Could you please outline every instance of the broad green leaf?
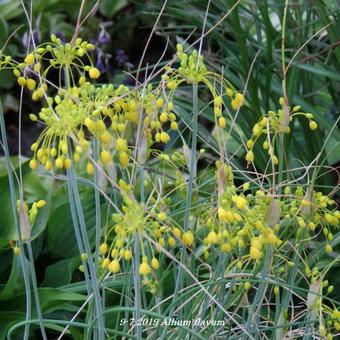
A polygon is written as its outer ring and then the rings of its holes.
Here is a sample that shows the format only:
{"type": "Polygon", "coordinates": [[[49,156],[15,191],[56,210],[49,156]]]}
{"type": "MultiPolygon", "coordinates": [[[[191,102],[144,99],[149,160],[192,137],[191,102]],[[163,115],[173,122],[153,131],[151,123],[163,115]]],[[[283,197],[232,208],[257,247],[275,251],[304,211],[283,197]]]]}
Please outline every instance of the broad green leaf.
{"type": "MultiPolygon", "coordinates": [[[[22,270],[19,256],[13,255],[12,268],[8,279],[6,284],[2,290],[0,292],[0,300],[7,300],[13,296],[14,295],[20,293],[22,293],[24,287],[24,283],[22,275],[22,270]]],[[[25,261],[27,262],[26,258],[25,261]]]]}
{"type": "Polygon", "coordinates": [[[81,294],[69,292],[63,289],[49,288],[39,288],[39,293],[42,310],[45,311],[53,307],[58,307],[58,305],[62,302],[67,302],[71,303],[72,302],[76,303],[80,302],[85,301],[86,298],[87,297],[81,294]]]}
{"type": "MultiPolygon", "coordinates": [[[[0,339],[6,339],[7,333],[11,326],[15,324],[25,320],[25,313],[17,311],[0,311],[0,339]]],[[[22,335],[23,330],[19,329],[18,331],[14,333],[16,335],[15,339],[20,339],[19,335],[23,336],[22,335]]]]}
{"type": "MultiPolygon", "coordinates": [[[[67,203],[62,205],[53,212],[48,223],[48,248],[54,256],[65,258],[79,256],[79,251],[77,245],[69,203],[67,203]]],[[[90,241],[93,242],[95,221],[95,205],[94,198],[90,195],[89,197],[82,199],[82,204],[86,223],[90,241]]]]}
{"type": "Polygon", "coordinates": [[[0,14],[2,18],[8,21],[9,20],[15,18],[19,16],[23,13],[20,3],[20,0],[2,0],[0,3],[0,14]]]}
{"type": "Polygon", "coordinates": [[[0,11],[0,46],[2,46],[6,40],[8,35],[8,25],[3,17],[0,11]]]}
{"type": "Polygon", "coordinates": [[[58,287],[71,283],[72,275],[74,271],[80,263],[80,257],[75,257],[73,258],[68,258],[57,262],[47,267],[45,271],[45,278],[42,285],[46,287],[58,287]]]}
{"type": "Polygon", "coordinates": [[[11,71],[7,70],[1,70],[0,75],[0,88],[8,90],[9,89],[13,86],[16,80],[11,71]]]}
{"type": "Polygon", "coordinates": [[[120,10],[128,4],[128,1],[126,0],[103,0],[100,5],[100,10],[101,14],[109,18],[111,18],[120,10]]]}

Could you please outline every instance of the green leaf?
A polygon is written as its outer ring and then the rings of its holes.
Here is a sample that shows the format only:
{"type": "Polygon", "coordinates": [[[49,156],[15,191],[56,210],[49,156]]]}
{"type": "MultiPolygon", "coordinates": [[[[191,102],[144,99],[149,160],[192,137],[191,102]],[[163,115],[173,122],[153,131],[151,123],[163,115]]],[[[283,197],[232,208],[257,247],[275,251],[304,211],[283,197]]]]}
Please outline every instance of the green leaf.
{"type": "Polygon", "coordinates": [[[22,9],[20,4],[20,0],[2,0],[0,3],[0,11],[1,17],[7,21],[11,19],[15,18],[21,15],[22,13],[22,9]]]}
{"type": "MultiPolygon", "coordinates": [[[[50,312],[51,310],[55,311],[62,310],[69,310],[73,311],[76,309],[80,302],[84,301],[87,297],[85,295],[68,291],[64,289],[50,288],[39,288],[39,294],[41,306],[42,310],[46,313],[50,312]],[[74,307],[70,308],[72,304],[74,307]]],[[[22,293],[13,297],[2,304],[2,310],[11,311],[24,311],[26,304],[26,298],[24,293],[22,293]]],[[[36,313],[34,305],[32,313],[34,315],[36,313]]]]}
{"type": "Polygon", "coordinates": [[[70,283],[72,278],[72,274],[77,267],[80,262],[79,256],[78,257],[70,258],[59,261],[47,267],[45,271],[45,278],[42,285],[48,287],[59,287],[70,283]]]}
{"type": "MultiPolygon", "coordinates": [[[[48,225],[48,247],[54,257],[55,256],[65,258],[78,256],[79,253],[75,236],[74,231],[73,223],[71,215],[69,203],[67,202],[56,209],[50,217],[48,225]]],[[[88,197],[82,199],[82,204],[90,240],[91,244],[93,244],[95,229],[94,231],[95,223],[95,208],[94,199],[90,194],[88,197]]]]}
{"type": "Polygon", "coordinates": [[[24,282],[22,276],[22,271],[19,256],[16,256],[13,254],[12,268],[9,277],[5,286],[0,292],[0,300],[7,300],[9,299],[16,294],[21,293],[22,293],[24,286],[24,282]]]}
{"type": "Polygon", "coordinates": [[[42,310],[45,311],[54,307],[58,307],[60,303],[65,302],[71,303],[72,302],[80,302],[85,301],[86,297],[84,295],[76,293],[69,292],[64,290],[65,289],[47,288],[39,288],[39,293],[41,305],[42,310]]]}
{"type": "Polygon", "coordinates": [[[16,239],[16,227],[14,223],[11,200],[10,192],[8,182],[8,177],[6,176],[0,178],[0,197],[2,202],[2,206],[3,212],[1,217],[0,226],[0,239],[11,240],[16,239]]]}
{"type": "Polygon", "coordinates": [[[16,79],[10,70],[1,70],[0,75],[0,88],[9,90],[14,84],[16,80],[16,79]]]}
{"type": "Polygon", "coordinates": [[[8,26],[6,22],[2,16],[0,16],[0,47],[5,42],[8,35],[8,26]]]}
{"type": "MultiPolygon", "coordinates": [[[[25,313],[16,311],[4,311],[6,312],[1,311],[0,314],[0,339],[6,339],[6,336],[8,331],[11,326],[17,323],[25,320],[25,313]]],[[[18,331],[16,334],[19,336],[18,331]]]]}
{"type": "Polygon", "coordinates": [[[120,10],[128,4],[128,1],[126,0],[104,0],[101,2],[100,9],[101,14],[109,18],[111,18],[120,10]]]}
{"type": "Polygon", "coordinates": [[[302,69],[311,73],[339,81],[340,81],[340,75],[336,70],[329,67],[323,66],[319,64],[296,64],[293,66],[302,69]]]}

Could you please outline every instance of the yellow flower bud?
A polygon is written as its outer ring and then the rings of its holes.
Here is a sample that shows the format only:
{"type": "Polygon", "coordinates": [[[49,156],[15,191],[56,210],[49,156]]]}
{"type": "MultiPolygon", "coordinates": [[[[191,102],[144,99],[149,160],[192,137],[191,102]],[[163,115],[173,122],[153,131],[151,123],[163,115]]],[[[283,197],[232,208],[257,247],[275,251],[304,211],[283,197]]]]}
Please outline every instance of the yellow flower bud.
{"type": "Polygon", "coordinates": [[[167,105],[166,109],[168,110],[166,111],[172,111],[173,109],[173,103],[171,102],[170,101],[167,105]]]}
{"type": "Polygon", "coordinates": [[[194,237],[192,232],[190,231],[186,232],[182,235],[182,240],[185,245],[190,247],[191,246],[193,245],[194,241],[194,237]]]}
{"type": "Polygon", "coordinates": [[[318,128],[318,124],[314,121],[310,121],[309,126],[311,130],[316,130],[318,128]]]}
{"type": "Polygon", "coordinates": [[[126,167],[127,166],[129,162],[129,158],[128,154],[124,151],[119,153],[119,160],[122,167],[126,167]]]}
{"type": "Polygon", "coordinates": [[[99,250],[100,254],[104,255],[105,254],[108,252],[109,248],[107,244],[108,243],[102,243],[99,248],[99,250]]]}
{"type": "Polygon", "coordinates": [[[216,241],[218,241],[216,232],[212,231],[207,235],[206,241],[207,239],[208,244],[214,244],[218,242],[216,241]]]}
{"type": "Polygon", "coordinates": [[[39,164],[37,160],[33,159],[29,162],[29,165],[32,170],[36,170],[37,169],[39,164]]]}
{"type": "Polygon", "coordinates": [[[27,79],[27,84],[26,82],[27,87],[29,90],[33,90],[34,89],[36,85],[36,81],[32,79],[27,79]]]}
{"type": "Polygon", "coordinates": [[[273,155],[271,159],[272,159],[272,161],[273,165],[277,165],[279,162],[278,158],[276,157],[278,156],[273,155]]]}
{"type": "Polygon", "coordinates": [[[264,150],[268,150],[269,146],[269,145],[268,141],[264,141],[263,144],[263,148],[264,150]]]}
{"type": "Polygon", "coordinates": [[[72,163],[71,159],[67,158],[64,159],[64,165],[63,163],[64,169],[65,169],[67,170],[71,168],[72,164],[72,163]]]}
{"type": "Polygon", "coordinates": [[[96,68],[91,68],[89,71],[89,75],[91,79],[95,79],[99,78],[100,74],[100,71],[96,68]]]}
{"type": "Polygon", "coordinates": [[[250,282],[246,281],[244,285],[244,289],[247,290],[248,290],[252,287],[251,286],[250,282]]]}
{"type": "Polygon", "coordinates": [[[55,162],[55,164],[58,169],[62,169],[64,165],[63,159],[61,158],[57,158],[55,162]]]}
{"type": "Polygon", "coordinates": [[[221,251],[225,253],[229,253],[232,249],[232,247],[230,243],[223,243],[221,246],[221,251]]]}
{"type": "Polygon", "coordinates": [[[113,139],[112,135],[107,131],[105,131],[102,135],[101,133],[100,139],[102,142],[102,143],[107,145],[111,143],[113,139]]]}
{"type": "Polygon", "coordinates": [[[79,84],[81,87],[84,83],[85,85],[86,79],[86,77],[85,76],[81,76],[79,79],[79,84]]]}
{"type": "Polygon", "coordinates": [[[101,159],[104,165],[105,164],[106,164],[110,162],[111,160],[111,156],[109,152],[105,150],[104,150],[102,151],[101,152],[101,159]]]}
{"type": "Polygon", "coordinates": [[[164,102],[163,98],[158,98],[156,102],[156,107],[158,108],[162,108],[162,107],[164,103],[164,102]]]}
{"type": "Polygon", "coordinates": [[[13,72],[14,76],[19,77],[20,75],[20,71],[18,69],[14,69],[13,72]]]}
{"type": "Polygon", "coordinates": [[[249,139],[251,140],[248,140],[246,144],[248,149],[251,149],[252,148],[254,144],[253,140],[249,139]]]}
{"type": "Polygon", "coordinates": [[[26,84],[26,79],[23,77],[18,77],[17,81],[20,86],[24,87],[26,84]]]}
{"type": "Polygon", "coordinates": [[[257,260],[261,259],[262,255],[261,251],[256,247],[252,246],[250,248],[250,257],[255,260],[257,260]]]}
{"type": "Polygon", "coordinates": [[[105,258],[102,263],[101,265],[102,269],[104,269],[108,268],[110,262],[109,258],[105,258]]]}
{"type": "Polygon", "coordinates": [[[232,97],[233,95],[233,91],[229,88],[227,88],[226,92],[227,96],[232,97]]]}
{"type": "Polygon", "coordinates": [[[178,128],[178,123],[174,121],[170,123],[172,124],[170,126],[172,130],[177,130],[178,128]]]}
{"type": "Polygon", "coordinates": [[[34,72],[39,73],[41,69],[41,64],[39,63],[37,63],[35,64],[33,70],[34,68],[34,72]]]}
{"type": "Polygon", "coordinates": [[[81,256],[81,260],[83,261],[87,261],[88,259],[88,255],[86,253],[82,253],[81,256]]]}
{"type": "Polygon", "coordinates": [[[46,201],[44,200],[40,200],[38,201],[36,206],[38,207],[36,208],[41,208],[45,206],[46,205],[46,201]]]}
{"type": "Polygon", "coordinates": [[[36,115],[34,114],[29,114],[29,117],[31,121],[37,121],[38,119],[36,115]]]}
{"type": "Polygon", "coordinates": [[[114,260],[110,262],[108,266],[109,271],[113,273],[117,273],[120,272],[120,265],[118,260],[114,260]]]}
{"type": "Polygon", "coordinates": [[[167,216],[165,212],[161,212],[157,214],[158,219],[162,221],[165,221],[167,218],[167,216]]]}
{"type": "Polygon", "coordinates": [[[31,65],[34,64],[35,59],[33,54],[31,54],[33,53],[29,54],[25,57],[24,61],[27,65],[31,65]]]}
{"type": "Polygon", "coordinates": [[[127,149],[127,143],[126,139],[120,138],[119,137],[116,141],[116,146],[115,146],[117,151],[126,151],[127,149]]]}
{"type": "Polygon", "coordinates": [[[239,108],[243,105],[244,101],[244,97],[243,94],[239,93],[237,93],[233,101],[232,102],[232,106],[234,110],[235,108],[235,110],[239,108]]]}
{"type": "Polygon", "coordinates": [[[245,158],[247,162],[253,162],[254,160],[254,155],[253,150],[252,152],[251,150],[247,152],[246,157],[247,158],[245,158]]]}
{"type": "Polygon", "coordinates": [[[326,253],[329,254],[333,251],[333,249],[331,245],[329,244],[327,244],[325,248],[326,253]]]}
{"type": "Polygon", "coordinates": [[[182,233],[180,229],[176,227],[174,227],[172,231],[174,232],[172,233],[176,236],[174,237],[181,238],[182,233]]]}
{"type": "Polygon", "coordinates": [[[139,269],[139,273],[142,275],[146,275],[150,274],[151,270],[151,269],[148,263],[147,262],[143,262],[142,264],[141,262],[139,269]]]}
{"type": "Polygon", "coordinates": [[[13,249],[14,255],[17,256],[20,254],[20,248],[17,246],[16,245],[13,249]]]}
{"type": "Polygon", "coordinates": [[[170,136],[165,132],[163,132],[165,131],[161,132],[160,137],[160,141],[165,144],[166,143],[170,140],[170,136]]]}
{"type": "Polygon", "coordinates": [[[169,237],[168,239],[168,243],[171,248],[174,248],[176,245],[176,241],[173,237],[169,237]]]}
{"type": "Polygon", "coordinates": [[[132,255],[131,251],[127,249],[126,251],[125,249],[124,256],[125,260],[127,261],[131,260],[132,256],[132,255]]]}
{"type": "Polygon", "coordinates": [[[226,126],[226,121],[224,117],[220,117],[219,120],[219,125],[221,128],[225,128],[226,126]]]}
{"type": "Polygon", "coordinates": [[[151,260],[151,265],[154,270],[160,269],[159,268],[160,265],[158,259],[154,258],[151,260]]]}
{"type": "Polygon", "coordinates": [[[166,123],[168,120],[168,116],[167,111],[166,113],[165,111],[161,113],[159,119],[161,123],[166,123]]]}

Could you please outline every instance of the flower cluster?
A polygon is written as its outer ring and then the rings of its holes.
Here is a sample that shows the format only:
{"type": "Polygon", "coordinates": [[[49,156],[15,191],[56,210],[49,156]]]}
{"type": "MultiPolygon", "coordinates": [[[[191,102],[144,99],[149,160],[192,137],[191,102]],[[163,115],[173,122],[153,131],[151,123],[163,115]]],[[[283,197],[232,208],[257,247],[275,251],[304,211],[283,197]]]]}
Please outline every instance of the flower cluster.
{"type": "Polygon", "coordinates": [[[166,87],[170,90],[169,97],[171,98],[174,92],[182,83],[195,84],[203,83],[209,90],[213,98],[215,117],[218,125],[222,128],[226,128],[226,119],[223,115],[223,110],[226,106],[224,97],[229,98],[231,106],[234,110],[238,110],[244,103],[244,97],[242,93],[237,92],[233,85],[222,75],[209,71],[205,65],[203,56],[198,54],[197,50],[195,50],[189,55],[183,52],[183,45],[177,44],[177,55],[180,61],[180,67],[176,69],[176,68],[167,67],[166,72],[162,77],[166,87]]]}
{"type": "Polygon", "coordinates": [[[259,120],[259,122],[254,125],[252,131],[252,136],[246,143],[248,150],[245,158],[248,163],[253,162],[255,157],[253,150],[254,145],[260,140],[263,140],[262,145],[263,149],[267,151],[272,163],[275,167],[280,162],[275,152],[276,148],[276,139],[281,132],[288,134],[291,132],[291,128],[289,127],[289,123],[292,123],[295,117],[300,116],[306,117],[309,122],[309,126],[311,130],[317,130],[318,124],[313,119],[313,114],[307,113],[301,111],[301,106],[294,106],[293,108],[287,107],[285,105],[284,99],[281,97],[279,101],[281,109],[274,111],[270,111],[259,120]],[[288,119],[284,118],[288,115],[288,119]],[[260,137],[264,135],[264,139],[260,137]],[[284,121],[288,120],[287,123],[284,121]]]}
{"type": "MultiPolygon", "coordinates": [[[[167,143],[170,139],[169,135],[166,129],[177,130],[176,116],[173,112],[173,103],[162,97],[159,90],[154,91],[150,85],[142,91],[132,90],[122,84],[116,88],[111,85],[105,85],[97,87],[87,82],[83,75],[79,77],[79,85],[59,89],[58,94],[54,98],[47,96],[46,101],[47,106],[42,108],[38,115],[31,114],[30,118],[34,121],[39,121],[45,125],[45,129],[37,141],[31,146],[34,156],[30,163],[31,169],[37,169],[41,163],[47,172],[54,168],[59,169],[70,169],[72,162],[72,157],[75,163],[79,162],[81,153],[89,150],[91,136],[98,140],[101,146],[101,162],[105,166],[118,159],[122,167],[129,165],[130,152],[128,144],[129,125],[136,125],[142,120],[144,133],[147,137],[148,147],[155,142],[167,143]]],[[[71,55],[70,60],[79,55],[79,49],[91,45],[77,39],[75,48],[67,49],[71,55]]],[[[89,162],[86,169],[89,174],[93,174],[93,164],[89,162]]],[[[91,78],[97,78],[94,73],[98,71],[90,68],[89,73],[91,78]]],[[[56,60],[61,52],[58,54],[55,50],[51,60],[56,60]]],[[[60,50],[63,45],[59,44],[57,38],[57,46],[60,50]]],[[[61,65],[61,61],[55,65],[61,65]]]]}
{"type": "MultiPolygon", "coordinates": [[[[286,247],[289,236],[297,241],[318,237],[325,241],[325,253],[332,253],[333,229],[339,226],[340,214],[334,207],[334,201],[324,194],[300,186],[283,188],[283,193],[277,193],[272,189],[258,189],[245,182],[240,188],[234,184],[232,168],[225,164],[222,158],[216,162],[216,175],[213,179],[216,183],[217,198],[209,207],[193,212],[189,218],[195,220],[186,231],[181,227],[182,217],[177,220],[171,218],[175,209],[168,205],[170,198],[156,191],[147,189],[151,171],[143,184],[148,200],[140,200],[135,178],[134,164],[151,165],[157,162],[173,170],[174,178],[166,184],[162,183],[172,193],[182,199],[186,192],[186,179],[183,173],[189,163],[187,148],[152,152],[154,147],[162,148],[179,129],[175,105],[175,92],[181,84],[204,85],[211,100],[216,126],[223,130],[227,125],[227,119],[244,104],[245,98],[224,76],[208,70],[201,55],[195,50],[190,54],[185,53],[182,45],[177,45],[177,54],[180,64],[178,68],[166,67],[159,86],[154,87],[150,84],[132,89],[124,85],[95,85],[89,81],[100,76],[99,70],[93,66],[90,55],[93,45],[79,39],[73,43],[64,43],[53,35],[50,43],[41,45],[33,52],[26,56],[23,63],[15,63],[11,58],[0,55],[0,68],[12,68],[19,84],[31,90],[33,100],[42,99],[43,106],[37,114],[30,114],[31,120],[39,122],[46,127],[31,148],[34,153],[29,166],[35,170],[42,166],[47,171],[82,170],[92,177],[97,166],[109,176],[114,172],[114,180],[119,197],[117,205],[122,209],[114,212],[100,247],[100,264],[99,275],[109,272],[115,274],[125,270],[135,258],[134,247],[137,238],[140,250],[139,272],[143,279],[143,284],[153,292],[157,292],[157,272],[164,263],[161,250],[165,250],[176,256],[176,247],[184,246],[192,250],[201,249],[205,260],[209,262],[211,253],[228,254],[241,269],[244,262],[259,263],[269,248],[277,254],[286,247]],[[52,68],[59,71],[59,82],[56,92],[48,83],[49,72],[52,68]],[[120,171],[113,171],[117,165],[120,171]]],[[[273,165],[278,165],[276,137],[283,133],[290,133],[289,123],[296,117],[302,115],[307,119],[312,130],[318,128],[312,114],[302,112],[299,106],[289,108],[281,97],[279,111],[270,111],[253,127],[252,136],[247,142],[247,162],[254,161],[253,147],[264,135],[263,148],[267,150],[273,165]]],[[[33,221],[43,202],[39,201],[33,204],[28,214],[33,221]]],[[[199,154],[205,155],[203,148],[199,154]]],[[[250,289],[249,281],[245,289],[250,289]]],[[[195,192],[192,199],[199,195],[195,192]]]]}
{"type": "MultiPolygon", "coordinates": [[[[309,239],[323,232],[325,243],[324,252],[329,253],[333,251],[330,243],[333,239],[332,230],[340,226],[340,211],[335,209],[335,201],[320,192],[313,191],[312,195],[308,195],[301,186],[297,186],[294,191],[291,187],[285,187],[283,195],[274,195],[269,192],[258,190],[254,193],[249,190],[250,184],[245,182],[240,191],[231,183],[232,179],[228,177],[229,184],[219,196],[219,205],[207,213],[207,229],[206,236],[203,241],[204,245],[204,256],[208,259],[210,250],[219,251],[223,253],[233,253],[238,258],[247,248],[249,257],[256,261],[261,259],[264,255],[267,245],[277,249],[284,245],[288,232],[295,240],[309,239]]],[[[231,169],[226,169],[223,173],[227,175],[231,173],[231,169]]],[[[221,182],[222,178],[217,179],[221,182]]]]}
{"type": "Polygon", "coordinates": [[[100,245],[101,261],[101,269],[116,274],[121,271],[121,264],[123,260],[128,263],[134,258],[133,247],[136,235],[141,248],[141,263],[139,268],[139,272],[143,278],[143,284],[153,291],[157,288],[156,272],[160,267],[159,255],[162,248],[170,251],[180,245],[182,241],[188,247],[193,246],[194,238],[192,232],[187,232],[183,233],[181,229],[173,225],[167,215],[167,206],[164,201],[158,202],[152,197],[150,197],[151,208],[143,204],[138,203],[134,197],[131,186],[121,179],[119,183],[123,201],[122,210],[122,214],[114,213],[112,216],[112,226],[105,236],[105,241],[100,245]]]}

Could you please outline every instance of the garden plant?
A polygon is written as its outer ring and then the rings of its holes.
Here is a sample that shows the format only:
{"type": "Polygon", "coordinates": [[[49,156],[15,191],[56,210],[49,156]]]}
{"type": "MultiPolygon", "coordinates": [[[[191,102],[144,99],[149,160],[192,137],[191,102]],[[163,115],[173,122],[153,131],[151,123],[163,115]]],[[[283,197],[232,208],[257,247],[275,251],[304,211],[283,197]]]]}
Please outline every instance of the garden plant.
{"type": "MultiPolygon", "coordinates": [[[[20,33],[1,2],[0,23],[11,29],[0,51],[0,73],[15,81],[2,88],[0,111],[1,142],[0,193],[2,207],[0,223],[0,339],[276,339],[335,339],[340,334],[339,277],[340,212],[339,207],[339,100],[340,96],[339,3],[318,1],[295,2],[291,1],[116,1],[75,1],[69,20],[76,18],[72,30],[43,32],[43,41],[34,28],[36,6],[43,16],[56,1],[7,2],[24,16],[27,29],[24,51],[12,42],[20,33]],[[123,51],[117,53],[123,60],[123,70],[115,74],[101,63],[113,42],[115,22],[110,26],[101,25],[98,39],[94,39],[91,21],[118,15],[127,8],[131,13],[119,23],[133,19],[150,28],[136,65],[129,63],[123,51]],[[17,103],[18,155],[13,155],[8,137],[9,100],[12,96],[17,103]],[[152,63],[146,62],[152,41],[160,36],[163,49],[152,63]],[[24,131],[27,125],[34,132],[27,154],[23,155],[24,131]]],[[[67,21],[63,16],[54,19],[67,21]]]]}

